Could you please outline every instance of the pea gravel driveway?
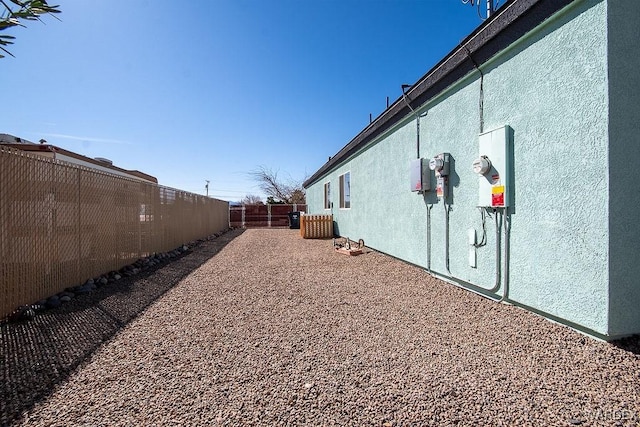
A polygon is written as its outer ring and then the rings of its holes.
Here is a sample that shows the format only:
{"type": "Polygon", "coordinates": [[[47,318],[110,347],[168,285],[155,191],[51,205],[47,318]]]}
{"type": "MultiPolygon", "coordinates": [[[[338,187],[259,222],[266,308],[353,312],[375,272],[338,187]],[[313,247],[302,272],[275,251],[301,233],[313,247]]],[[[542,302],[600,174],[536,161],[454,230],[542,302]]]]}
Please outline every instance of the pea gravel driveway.
{"type": "MultiPolygon", "coordinates": [[[[148,305],[120,323],[115,332],[92,350],[51,390],[40,397],[12,423],[28,426],[201,425],[355,425],[359,426],[442,425],[487,426],[639,425],[640,421],[640,361],[637,337],[613,345],[591,339],[513,306],[499,304],[430,277],[425,271],[374,251],[353,258],[334,253],[330,240],[302,240],[295,229],[251,229],[241,233],[235,230],[226,234],[229,243],[218,252],[207,253],[217,241],[206,241],[183,258],[163,266],[141,280],[149,288],[169,277],[171,269],[191,263],[190,271],[148,305]]],[[[104,307],[123,293],[113,293],[95,304],[104,307]]],[[[138,296],[124,295],[134,307],[138,296]]]]}

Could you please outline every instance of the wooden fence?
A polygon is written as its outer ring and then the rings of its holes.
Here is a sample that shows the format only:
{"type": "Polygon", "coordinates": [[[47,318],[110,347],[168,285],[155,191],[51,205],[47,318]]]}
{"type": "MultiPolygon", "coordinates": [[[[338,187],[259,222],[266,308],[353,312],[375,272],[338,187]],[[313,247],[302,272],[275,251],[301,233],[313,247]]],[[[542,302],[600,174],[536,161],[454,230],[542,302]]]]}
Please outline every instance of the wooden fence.
{"type": "Polygon", "coordinates": [[[300,235],[306,239],[325,239],[334,237],[333,215],[304,215],[300,217],[300,235]]]}
{"type": "Polygon", "coordinates": [[[290,227],[289,217],[289,213],[302,211],[303,212],[307,210],[307,205],[301,204],[258,204],[254,205],[230,206],[230,226],[235,227],[290,227]]]}
{"type": "Polygon", "coordinates": [[[31,303],[97,276],[122,267],[152,253],[169,251],[184,243],[202,238],[229,227],[229,207],[227,202],[150,183],[104,173],[89,168],[0,147],[0,319],[20,305],[31,303]]]}

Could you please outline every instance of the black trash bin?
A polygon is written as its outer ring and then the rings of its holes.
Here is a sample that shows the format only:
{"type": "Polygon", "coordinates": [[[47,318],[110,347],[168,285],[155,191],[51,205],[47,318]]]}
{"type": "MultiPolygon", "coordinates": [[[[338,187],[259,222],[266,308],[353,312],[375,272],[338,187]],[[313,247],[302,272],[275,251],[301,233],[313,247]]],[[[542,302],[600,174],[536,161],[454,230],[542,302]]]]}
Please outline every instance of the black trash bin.
{"type": "Polygon", "coordinates": [[[299,211],[289,212],[288,214],[290,225],[289,229],[300,229],[300,213],[299,211]]]}

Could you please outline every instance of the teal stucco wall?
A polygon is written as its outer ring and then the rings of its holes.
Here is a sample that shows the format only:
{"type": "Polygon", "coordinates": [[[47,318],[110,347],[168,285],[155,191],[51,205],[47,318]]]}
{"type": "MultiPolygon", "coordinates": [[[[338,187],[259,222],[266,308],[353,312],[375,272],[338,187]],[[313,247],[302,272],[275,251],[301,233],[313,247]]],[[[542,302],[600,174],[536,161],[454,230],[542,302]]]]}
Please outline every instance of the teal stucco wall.
{"type": "Polygon", "coordinates": [[[640,155],[640,119],[639,115],[640,85],[640,48],[638,44],[640,37],[640,4],[634,0],[609,1],[607,10],[608,18],[609,96],[609,156],[608,160],[609,180],[609,219],[610,241],[609,249],[610,311],[610,323],[609,330],[612,335],[622,335],[640,332],[640,229],[639,225],[640,193],[638,186],[640,155]]]}
{"type": "MultiPolygon", "coordinates": [[[[640,291],[634,280],[640,274],[640,263],[634,260],[639,227],[629,223],[640,201],[637,191],[629,198],[638,157],[629,162],[629,154],[638,154],[636,113],[638,56],[632,41],[638,39],[638,6],[632,1],[583,0],[574,2],[480,67],[483,75],[483,122],[485,131],[507,125],[512,129],[513,156],[514,206],[510,214],[509,300],[594,335],[608,337],[640,332],[640,315],[635,308],[640,300],[640,291]],[[610,107],[610,93],[624,92],[610,107]],[[622,169],[606,168],[616,162],[625,163],[622,169]],[[634,49],[633,61],[627,64],[630,49],[634,49]],[[626,78],[633,74],[631,89],[626,78]]],[[[496,292],[483,292],[498,298],[505,292],[505,230],[496,233],[495,214],[485,219],[486,245],[477,249],[477,268],[469,266],[467,233],[472,227],[480,237],[483,227],[478,202],[478,179],[470,167],[478,154],[480,75],[475,71],[422,106],[420,157],[429,158],[441,152],[451,153],[448,267],[446,207],[433,193],[422,196],[409,190],[409,161],[416,157],[416,127],[413,115],[309,187],[307,195],[311,213],[323,213],[323,184],[331,181],[334,217],[341,235],[356,239],[363,238],[368,246],[420,266],[429,267],[437,276],[480,292],[499,283],[496,292]],[[338,176],[348,170],[351,174],[351,209],[338,209],[338,176]],[[430,224],[430,251],[427,251],[427,220],[430,224]]]]}

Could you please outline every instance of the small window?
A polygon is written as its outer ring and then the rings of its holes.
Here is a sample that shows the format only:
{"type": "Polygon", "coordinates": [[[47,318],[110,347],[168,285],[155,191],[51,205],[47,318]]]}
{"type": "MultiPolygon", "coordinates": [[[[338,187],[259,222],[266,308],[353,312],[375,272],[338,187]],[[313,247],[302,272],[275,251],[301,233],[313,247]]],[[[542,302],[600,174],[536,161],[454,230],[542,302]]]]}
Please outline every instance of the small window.
{"type": "Polygon", "coordinates": [[[348,172],[339,177],[340,193],[340,208],[350,208],[350,173],[348,172]]]}
{"type": "Polygon", "coordinates": [[[331,205],[330,188],[330,182],[328,182],[324,184],[324,209],[329,210],[327,209],[331,209],[331,205]]]}

